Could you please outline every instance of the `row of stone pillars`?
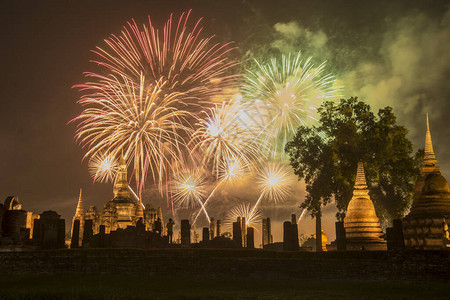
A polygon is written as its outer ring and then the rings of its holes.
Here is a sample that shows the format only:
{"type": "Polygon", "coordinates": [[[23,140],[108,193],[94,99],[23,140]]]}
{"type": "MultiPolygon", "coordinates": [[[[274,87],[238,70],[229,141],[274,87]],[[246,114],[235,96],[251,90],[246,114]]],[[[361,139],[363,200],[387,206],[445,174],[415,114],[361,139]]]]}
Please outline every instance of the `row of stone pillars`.
{"type": "MultiPolygon", "coordinates": [[[[73,221],[73,231],[71,239],[71,248],[87,247],[92,241],[94,235],[93,230],[93,220],[84,220],[83,233],[82,241],[80,244],[80,235],[79,237],[80,229],[80,220],[77,219],[73,221]]],[[[105,242],[104,241],[105,239],[106,229],[105,225],[100,225],[99,230],[100,243],[99,247],[104,247],[105,242]]]]}
{"type": "MultiPolygon", "coordinates": [[[[236,221],[237,222],[233,222],[233,240],[237,246],[241,247],[254,248],[254,228],[246,226],[245,218],[238,217],[236,221]]],[[[211,218],[210,228],[206,227],[202,229],[202,241],[205,242],[221,236],[221,228],[222,224],[220,220],[215,221],[211,218]]],[[[187,245],[191,244],[191,226],[188,220],[181,220],[181,245],[187,245]]]]}
{"type": "Polygon", "coordinates": [[[239,248],[240,247],[245,247],[253,249],[254,247],[254,228],[249,226],[247,226],[246,219],[243,217],[238,217],[236,221],[237,222],[233,222],[233,240],[239,248]]]}
{"type": "Polygon", "coordinates": [[[219,220],[215,221],[214,218],[211,218],[210,227],[204,227],[202,230],[202,241],[205,242],[212,240],[216,237],[220,237],[222,233],[221,231],[222,225],[221,220],[219,220]]]}

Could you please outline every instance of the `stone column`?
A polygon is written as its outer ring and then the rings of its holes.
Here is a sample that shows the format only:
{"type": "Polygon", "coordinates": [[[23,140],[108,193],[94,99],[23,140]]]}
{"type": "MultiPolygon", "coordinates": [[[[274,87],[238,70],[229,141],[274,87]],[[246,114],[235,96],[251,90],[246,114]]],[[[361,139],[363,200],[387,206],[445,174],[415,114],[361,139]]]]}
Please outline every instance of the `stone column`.
{"type": "Polygon", "coordinates": [[[3,217],[6,211],[6,210],[3,204],[0,204],[0,239],[2,236],[2,227],[3,217]]]}
{"type": "Polygon", "coordinates": [[[386,227],[386,234],[387,250],[394,250],[394,236],[393,229],[392,227],[388,227],[387,229],[386,227]]]}
{"type": "Polygon", "coordinates": [[[404,249],[405,249],[404,237],[403,233],[402,220],[400,219],[394,219],[393,221],[393,225],[394,243],[394,248],[399,250],[404,249]]]}
{"type": "Polygon", "coordinates": [[[207,242],[209,241],[210,233],[210,229],[208,227],[204,227],[202,233],[202,242],[207,242]]]}
{"type": "Polygon", "coordinates": [[[65,219],[59,219],[57,225],[57,247],[60,248],[66,248],[65,239],[65,219]]]}
{"type": "MultiPolygon", "coordinates": [[[[298,227],[297,222],[296,222],[292,224],[291,225],[293,246],[293,250],[295,251],[298,251],[299,249],[299,244],[298,227]]],[[[293,215],[295,220],[296,221],[295,215],[293,215]]]]}
{"type": "Polygon", "coordinates": [[[216,236],[219,237],[221,236],[221,220],[217,220],[217,224],[216,228],[217,232],[216,236]]]}
{"type": "Polygon", "coordinates": [[[267,228],[267,219],[263,219],[262,222],[262,247],[265,248],[263,247],[269,243],[267,228]]]}
{"type": "Polygon", "coordinates": [[[346,234],[344,224],[344,222],[335,222],[336,236],[336,242],[337,250],[340,251],[345,251],[346,249],[346,234]]]}
{"type": "Polygon", "coordinates": [[[240,218],[237,219],[239,219],[238,222],[233,222],[233,240],[238,247],[242,247],[242,238],[241,225],[240,218]]]}
{"type": "Polygon", "coordinates": [[[297,225],[289,221],[285,221],[283,224],[283,250],[286,251],[297,251],[299,248],[298,236],[298,232],[297,225]]]}
{"type": "Polygon", "coordinates": [[[210,231],[209,235],[210,233],[209,239],[212,240],[215,238],[215,221],[213,217],[210,220],[210,226],[209,233],[210,231]]]}
{"type": "MultiPolygon", "coordinates": [[[[79,242],[80,224],[80,220],[77,219],[73,221],[73,229],[71,239],[71,243],[70,248],[79,248],[79,242]]],[[[36,224],[36,219],[35,221],[35,226],[36,224]]]]}
{"type": "Polygon", "coordinates": [[[105,247],[106,229],[105,225],[101,225],[99,226],[98,243],[100,248],[104,248],[105,247]]]}
{"type": "Polygon", "coordinates": [[[254,228],[252,227],[247,227],[247,248],[254,249],[254,228]]]}
{"type": "Polygon", "coordinates": [[[65,226],[66,225],[62,226],[62,222],[64,222],[64,219],[60,219],[60,215],[59,215],[54,211],[45,211],[40,215],[39,228],[39,234],[38,232],[39,240],[38,246],[39,245],[43,248],[48,249],[52,249],[64,247],[64,238],[62,234],[65,230],[65,226]]]}
{"type": "Polygon", "coordinates": [[[6,210],[3,216],[2,224],[3,228],[2,229],[2,233],[4,237],[10,237],[15,244],[21,243],[21,228],[26,228],[27,215],[26,211],[22,210],[6,210]]]}
{"type": "Polygon", "coordinates": [[[32,243],[35,245],[39,245],[41,242],[41,226],[40,219],[34,219],[33,230],[33,234],[32,243]]]}
{"type": "Polygon", "coordinates": [[[267,232],[268,240],[268,244],[272,244],[273,242],[273,237],[271,233],[271,222],[270,218],[267,218],[267,232]]]}
{"type": "Polygon", "coordinates": [[[322,230],[321,221],[321,217],[318,213],[315,217],[316,219],[316,252],[322,252],[322,230]]]}
{"type": "Polygon", "coordinates": [[[93,235],[93,224],[92,220],[86,220],[84,221],[83,240],[83,247],[89,247],[89,245],[92,239],[93,235]]]}
{"type": "Polygon", "coordinates": [[[191,241],[191,226],[188,219],[187,221],[185,218],[185,220],[181,220],[181,245],[190,245],[191,241]]]}
{"type": "Polygon", "coordinates": [[[247,242],[246,231],[246,221],[245,217],[241,217],[243,218],[240,218],[241,226],[242,242],[242,246],[245,247],[246,247],[247,242]]]}

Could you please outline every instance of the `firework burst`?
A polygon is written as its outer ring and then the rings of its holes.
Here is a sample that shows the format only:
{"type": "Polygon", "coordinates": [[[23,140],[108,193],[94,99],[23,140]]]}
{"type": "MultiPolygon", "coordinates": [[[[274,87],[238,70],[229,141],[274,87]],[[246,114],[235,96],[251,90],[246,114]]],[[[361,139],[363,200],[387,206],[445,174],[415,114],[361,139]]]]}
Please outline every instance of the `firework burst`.
{"type": "Polygon", "coordinates": [[[262,192],[260,194],[277,203],[286,200],[292,191],[293,180],[291,171],[288,167],[281,164],[275,163],[269,163],[264,166],[258,176],[257,182],[262,192]]]}
{"type": "Polygon", "coordinates": [[[171,185],[172,187],[172,192],[175,204],[181,207],[195,207],[199,205],[203,206],[202,201],[205,195],[205,179],[201,172],[188,169],[180,172],[175,176],[173,181],[171,185]]]}
{"type": "Polygon", "coordinates": [[[255,228],[257,224],[261,222],[262,217],[262,213],[260,209],[252,210],[250,203],[240,203],[232,208],[228,211],[225,217],[225,225],[230,229],[232,229],[232,224],[236,221],[238,217],[245,217],[246,226],[255,228]]]}
{"type": "Polygon", "coordinates": [[[211,166],[214,174],[219,177],[221,166],[229,167],[231,163],[236,168],[239,163],[242,165],[248,165],[260,155],[260,151],[257,136],[253,135],[251,130],[242,120],[239,116],[242,112],[243,107],[237,102],[230,101],[230,102],[215,106],[206,111],[203,111],[203,117],[197,124],[198,129],[194,132],[192,142],[194,151],[198,150],[203,158],[203,164],[211,166]]]}
{"type": "Polygon", "coordinates": [[[161,182],[169,165],[180,159],[182,149],[185,144],[179,132],[189,132],[189,128],[183,125],[183,120],[191,114],[186,111],[177,109],[173,106],[179,101],[180,93],[164,94],[161,89],[165,83],[158,83],[154,86],[145,86],[145,79],[142,75],[139,84],[134,84],[126,78],[115,78],[115,81],[106,81],[103,86],[98,86],[96,93],[89,97],[84,98],[79,102],[87,107],[75,120],[79,122],[76,137],[80,144],[90,147],[84,157],[95,156],[99,153],[109,153],[114,157],[123,151],[125,156],[129,161],[133,161],[134,174],[138,188],[138,194],[141,194],[149,167],[154,180],[161,182]]]}
{"type": "Polygon", "coordinates": [[[257,209],[262,199],[265,197],[272,201],[276,203],[286,200],[290,193],[291,195],[293,182],[291,170],[285,166],[281,164],[273,163],[268,163],[263,167],[258,175],[257,182],[261,190],[260,196],[259,197],[251,211],[252,214],[257,209]]]}
{"type": "Polygon", "coordinates": [[[246,175],[250,169],[249,165],[244,161],[238,158],[232,157],[233,158],[228,158],[220,164],[219,169],[219,181],[231,183],[236,182],[240,178],[246,175]]]}
{"type": "Polygon", "coordinates": [[[262,64],[256,60],[256,71],[248,70],[242,90],[244,94],[244,98],[253,103],[258,114],[264,114],[265,121],[261,130],[265,133],[267,143],[271,145],[271,154],[276,155],[279,151],[283,155],[285,145],[295,132],[299,126],[309,124],[315,120],[317,107],[325,100],[337,96],[338,89],[334,88],[332,84],[334,79],[330,74],[324,74],[325,62],[315,68],[310,59],[303,61],[299,52],[297,55],[282,56],[281,60],[273,59],[267,64],[262,64]]]}
{"type": "Polygon", "coordinates": [[[114,156],[107,154],[98,153],[98,154],[92,157],[89,161],[89,166],[88,164],[89,171],[94,181],[99,182],[113,182],[115,176],[118,169],[118,163],[114,156]]]}
{"type": "MultiPolygon", "coordinates": [[[[162,29],[155,28],[149,16],[147,24],[140,26],[133,20],[124,27],[120,35],[113,35],[105,40],[106,47],[99,47],[93,52],[98,56],[93,61],[103,68],[106,72],[121,75],[135,82],[143,74],[148,82],[152,84],[162,79],[168,83],[165,87],[168,91],[176,91],[184,94],[184,98],[190,100],[187,104],[199,105],[205,103],[209,104],[210,98],[221,94],[234,83],[235,76],[227,75],[227,71],[237,63],[229,59],[228,54],[233,48],[232,43],[222,44],[213,42],[213,36],[203,37],[201,23],[201,19],[190,21],[191,10],[186,13],[182,13],[178,20],[174,20],[171,14],[162,29]]],[[[99,77],[98,74],[89,73],[90,76],[99,77]]]]}
{"type": "Polygon", "coordinates": [[[92,158],[104,152],[116,157],[122,151],[132,168],[140,197],[148,173],[161,191],[163,182],[172,177],[172,172],[176,171],[174,166],[182,165],[189,154],[185,141],[190,139],[192,129],[198,119],[199,112],[211,106],[213,97],[223,94],[235,81],[235,76],[228,74],[229,69],[237,63],[229,59],[228,54],[233,48],[230,43],[226,44],[213,43],[213,36],[203,37],[199,19],[191,23],[190,10],[174,21],[172,14],[162,29],[154,28],[149,17],[147,25],[138,26],[134,20],[126,24],[120,35],[112,35],[105,40],[106,46],[97,48],[93,53],[97,56],[92,61],[99,67],[98,72],[85,72],[88,82],[76,86],[83,94],[78,102],[85,108],[81,114],[71,121],[78,123],[76,138],[81,145],[88,149],[84,157],[92,158]]]}

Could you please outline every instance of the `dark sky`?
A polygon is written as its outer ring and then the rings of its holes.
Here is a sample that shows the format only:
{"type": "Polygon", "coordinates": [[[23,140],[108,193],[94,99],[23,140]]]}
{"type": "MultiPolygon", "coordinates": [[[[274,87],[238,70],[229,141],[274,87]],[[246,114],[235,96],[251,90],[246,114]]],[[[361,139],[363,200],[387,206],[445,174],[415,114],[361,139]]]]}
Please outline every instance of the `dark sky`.
{"type": "Polygon", "coordinates": [[[76,102],[80,94],[71,86],[83,81],[82,72],[92,70],[90,51],[112,33],[118,33],[126,22],[132,18],[142,23],[149,13],[155,25],[162,25],[171,12],[178,13],[192,8],[194,18],[205,17],[203,24],[207,33],[216,33],[218,42],[235,41],[240,49],[234,53],[248,62],[252,57],[263,57],[277,52],[302,51],[320,61],[327,60],[328,68],[345,87],[343,97],[358,96],[376,108],[392,106],[399,119],[399,123],[408,127],[415,148],[424,146],[425,112],[429,111],[434,145],[438,160],[444,175],[450,178],[448,153],[450,149],[449,128],[450,25],[448,1],[237,1],[18,1],[2,0],[0,6],[0,22],[2,35],[0,45],[1,78],[0,83],[1,114],[0,123],[0,151],[2,176],[0,182],[0,197],[18,195],[25,209],[40,213],[45,210],[54,209],[69,221],[74,213],[79,188],[83,187],[86,205],[94,204],[100,207],[112,197],[111,184],[93,184],[87,169],[87,163],[82,161],[83,151],[74,141],[75,126],[66,123],[82,111],[76,102]]]}

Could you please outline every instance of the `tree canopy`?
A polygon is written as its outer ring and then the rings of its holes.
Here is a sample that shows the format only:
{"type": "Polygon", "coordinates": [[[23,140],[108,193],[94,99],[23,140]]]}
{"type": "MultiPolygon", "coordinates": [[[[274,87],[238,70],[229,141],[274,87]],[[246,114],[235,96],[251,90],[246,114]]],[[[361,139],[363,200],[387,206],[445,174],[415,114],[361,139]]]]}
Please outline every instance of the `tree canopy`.
{"type": "Polygon", "coordinates": [[[358,161],[363,161],[370,195],[375,205],[378,216],[382,219],[400,218],[405,212],[411,203],[421,155],[421,150],[414,154],[412,144],[407,137],[407,129],[403,126],[397,125],[395,116],[391,107],[386,107],[379,110],[377,116],[372,112],[370,106],[356,98],[343,99],[339,102],[327,101],[317,110],[320,118],[317,126],[307,127],[303,126],[299,128],[294,137],[286,146],[285,151],[289,154],[290,163],[299,179],[305,179],[307,195],[305,200],[301,207],[308,209],[314,217],[320,214],[320,207],[329,203],[334,199],[338,209],[337,218],[342,220],[349,202],[352,196],[358,161]]]}

